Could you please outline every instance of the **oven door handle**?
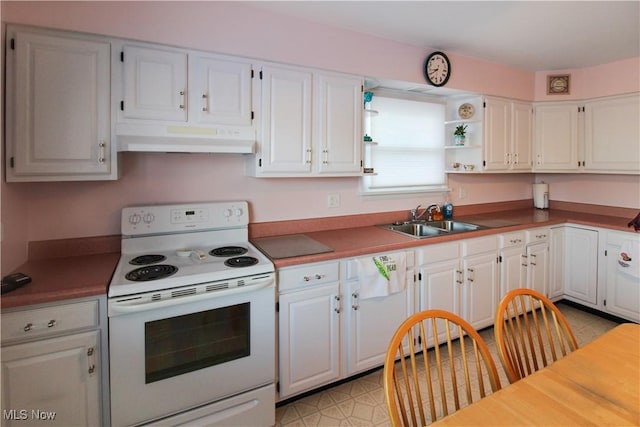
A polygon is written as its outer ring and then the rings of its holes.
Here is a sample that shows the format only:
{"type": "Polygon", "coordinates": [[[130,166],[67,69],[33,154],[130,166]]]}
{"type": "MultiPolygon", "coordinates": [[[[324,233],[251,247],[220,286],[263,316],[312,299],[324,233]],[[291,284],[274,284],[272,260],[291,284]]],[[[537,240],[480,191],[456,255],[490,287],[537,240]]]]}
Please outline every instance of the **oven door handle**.
{"type": "Polygon", "coordinates": [[[110,301],[108,307],[109,315],[116,314],[123,314],[140,312],[162,308],[193,302],[239,294],[252,292],[275,285],[275,281],[272,275],[268,277],[257,279],[248,286],[243,286],[210,292],[199,292],[184,296],[179,296],[164,300],[152,301],[143,297],[136,297],[124,298],[119,301],[110,301]]]}

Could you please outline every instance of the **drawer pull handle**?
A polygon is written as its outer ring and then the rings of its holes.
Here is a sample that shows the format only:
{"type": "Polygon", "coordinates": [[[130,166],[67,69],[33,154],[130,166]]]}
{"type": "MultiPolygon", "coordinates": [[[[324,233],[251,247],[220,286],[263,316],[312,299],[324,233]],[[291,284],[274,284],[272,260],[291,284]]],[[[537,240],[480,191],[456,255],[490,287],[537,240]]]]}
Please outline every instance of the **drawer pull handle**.
{"type": "Polygon", "coordinates": [[[95,365],[91,365],[88,370],[89,375],[90,374],[93,374],[95,371],[95,365]]]}
{"type": "Polygon", "coordinates": [[[358,300],[359,296],[358,292],[353,292],[355,293],[352,293],[353,302],[352,303],[352,309],[355,311],[359,309],[359,307],[358,300]]]}
{"type": "Polygon", "coordinates": [[[57,323],[55,319],[53,319],[48,322],[47,327],[50,328],[54,327],[58,324],[57,323]]]}
{"type": "Polygon", "coordinates": [[[23,327],[24,332],[28,332],[32,330],[33,328],[33,324],[31,323],[27,323],[24,327],[24,329],[23,327]]]}

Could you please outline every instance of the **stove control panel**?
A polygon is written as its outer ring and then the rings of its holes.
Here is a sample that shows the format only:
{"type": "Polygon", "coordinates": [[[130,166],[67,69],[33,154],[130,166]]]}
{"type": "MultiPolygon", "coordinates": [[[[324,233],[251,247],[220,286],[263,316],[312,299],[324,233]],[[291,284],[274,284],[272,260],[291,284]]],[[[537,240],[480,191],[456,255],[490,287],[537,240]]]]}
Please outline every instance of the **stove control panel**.
{"type": "Polygon", "coordinates": [[[122,235],[136,235],[157,234],[187,231],[198,231],[230,228],[247,227],[249,222],[248,213],[248,204],[244,201],[236,202],[215,202],[192,204],[168,205],[159,205],[132,207],[122,209],[121,225],[122,235]]]}

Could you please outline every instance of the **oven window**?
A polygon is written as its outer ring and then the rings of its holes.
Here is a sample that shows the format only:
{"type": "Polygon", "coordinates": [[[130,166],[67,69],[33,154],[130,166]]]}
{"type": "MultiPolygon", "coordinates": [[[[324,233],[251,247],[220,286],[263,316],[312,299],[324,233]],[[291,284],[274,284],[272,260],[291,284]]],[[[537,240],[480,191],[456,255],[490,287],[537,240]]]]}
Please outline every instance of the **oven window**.
{"type": "Polygon", "coordinates": [[[250,355],[250,302],[236,305],[145,323],[145,383],[150,383],[222,363],[245,357],[250,355]]]}

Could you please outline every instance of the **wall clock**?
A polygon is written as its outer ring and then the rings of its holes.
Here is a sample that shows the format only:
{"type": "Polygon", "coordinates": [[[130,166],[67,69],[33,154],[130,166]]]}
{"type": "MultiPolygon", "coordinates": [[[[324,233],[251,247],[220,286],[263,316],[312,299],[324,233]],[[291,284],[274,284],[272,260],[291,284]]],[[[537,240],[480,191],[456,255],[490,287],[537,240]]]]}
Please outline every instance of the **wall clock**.
{"type": "Polygon", "coordinates": [[[424,65],[424,75],[427,82],[432,85],[437,87],[444,86],[447,82],[451,74],[451,68],[449,59],[443,52],[437,51],[430,54],[426,59],[424,65]]]}
{"type": "Polygon", "coordinates": [[[558,94],[570,94],[570,74],[565,74],[563,75],[547,75],[547,95],[558,94]]]}

